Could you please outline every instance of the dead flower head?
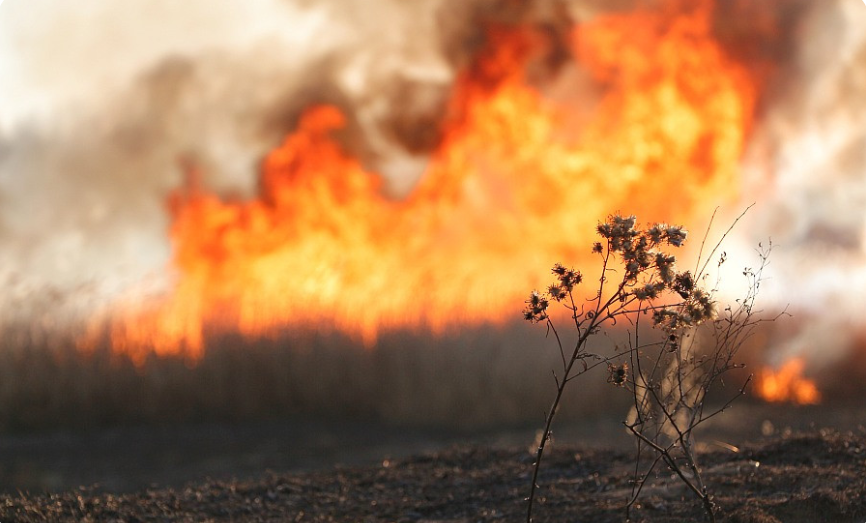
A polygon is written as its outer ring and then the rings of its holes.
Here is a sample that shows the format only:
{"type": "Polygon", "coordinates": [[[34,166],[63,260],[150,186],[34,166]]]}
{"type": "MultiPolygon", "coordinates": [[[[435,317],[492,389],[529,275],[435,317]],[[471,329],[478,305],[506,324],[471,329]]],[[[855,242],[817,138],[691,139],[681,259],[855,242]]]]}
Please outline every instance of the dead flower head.
{"type": "Polygon", "coordinates": [[[574,286],[582,282],[582,274],[578,271],[567,268],[561,264],[557,263],[552,269],[552,273],[557,276],[557,282],[548,287],[548,292],[551,297],[557,300],[565,298],[567,294],[573,290],[574,286]]]}
{"type": "Polygon", "coordinates": [[[608,371],[609,375],[607,381],[617,386],[625,386],[627,378],[628,364],[624,362],[619,364],[608,364],[608,371]]]}
{"type": "Polygon", "coordinates": [[[548,316],[546,311],[549,305],[549,301],[538,293],[537,291],[533,291],[531,294],[529,299],[525,301],[526,305],[523,311],[525,321],[526,320],[535,323],[546,320],[548,316]]]}

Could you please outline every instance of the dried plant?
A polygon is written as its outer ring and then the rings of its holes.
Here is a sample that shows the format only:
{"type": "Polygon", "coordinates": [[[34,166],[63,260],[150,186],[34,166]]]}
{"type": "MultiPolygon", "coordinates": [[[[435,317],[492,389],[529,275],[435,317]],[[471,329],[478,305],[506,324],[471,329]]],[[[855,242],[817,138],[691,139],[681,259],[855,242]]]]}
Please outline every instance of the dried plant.
{"type": "MultiPolygon", "coordinates": [[[[581,299],[576,287],[584,280],[580,272],[558,264],[552,269],[556,280],[544,293],[534,291],[526,302],[525,320],[544,324],[556,340],[561,360],[561,370],[553,372],[556,390],[536,452],[527,510],[527,522],[531,522],[540,465],[551,434],[552,425],[567,385],[581,375],[598,366],[607,365],[608,382],[630,393],[633,404],[624,425],[636,441],[636,455],[631,494],[626,504],[626,519],[650,476],[660,463],[670,469],[700,501],[710,521],[715,521],[715,508],[697,462],[694,429],[726,409],[742,393],[752,377],[748,377],[733,397],[714,410],[705,410],[705,399],[728,372],[740,367],[734,357],[761,321],[755,314],[754,304],[770,249],[759,245],[760,267],[742,271],[748,280],[748,290],[743,298],[719,311],[712,295],[717,285],[707,290],[707,266],[734,225],[743,217],[737,217],[700,266],[706,235],[694,270],[678,271],[675,257],[665,250],[682,246],[687,232],[680,226],[657,224],[638,229],[635,217],[614,215],[596,229],[603,240],[594,244],[593,251],[601,257],[602,266],[598,284],[589,298],[581,299]],[[620,322],[627,324],[628,342],[604,353],[589,346],[589,339],[620,322]],[[562,304],[568,312],[577,339],[568,351],[551,315],[551,304],[562,304]]],[[[719,266],[727,260],[724,252],[716,259],[719,266]]]]}

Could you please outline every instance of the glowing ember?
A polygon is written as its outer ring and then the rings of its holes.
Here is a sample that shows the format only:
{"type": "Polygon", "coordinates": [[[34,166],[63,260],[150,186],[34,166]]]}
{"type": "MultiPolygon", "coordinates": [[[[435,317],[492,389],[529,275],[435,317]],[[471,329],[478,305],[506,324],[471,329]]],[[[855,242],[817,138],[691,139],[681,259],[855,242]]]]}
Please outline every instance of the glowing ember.
{"type": "Polygon", "coordinates": [[[801,358],[793,358],[788,361],[777,371],[767,368],[762,369],[758,376],[756,389],[758,396],[767,401],[774,402],[791,402],[799,404],[816,404],[821,402],[821,395],[813,381],[803,377],[803,372],[805,368],[805,360],[801,358]]]}
{"type": "Polygon", "coordinates": [[[383,328],[427,328],[438,332],[450,325],[505,321],[518,317],[521,301],[553,262],[587,263],[596,220],[618,210],[657,220],[689,224],[715,206],[737,197],[739,160],[752,114],[755,85],[742,68],[728,60],[710,34],[712,3],[706,2],[691,12],[664,15],[644,12],[600,17],[574,31],[571,43],[575,66],[588,74],[600,94],[597,104],[576,115],[581,104],[548,100],[524,78],[525,66],[540,52],[542,36],[528,29],[490,29],[487,47],[458,79],[442,125],[440,143],[431,154],[427,171],[415,191],[404,201],[389,200],[379,191],[379,178],[341,150],[328,134],[345,123],[336,107],[311,107],[301,118],[296,131],[264,160],[259,197],[252,201],[225,201],[192,183],[170,197],[176,286],[169,297],[116,312],[108,327],[113,348],[139,358],[152,350],[160,354],[184,353],[196,360],[204,348],[206,333],[236,331],[251,336],[267,335],[285,326],[319,323],[358,335],[369,345],[383,328]]]}

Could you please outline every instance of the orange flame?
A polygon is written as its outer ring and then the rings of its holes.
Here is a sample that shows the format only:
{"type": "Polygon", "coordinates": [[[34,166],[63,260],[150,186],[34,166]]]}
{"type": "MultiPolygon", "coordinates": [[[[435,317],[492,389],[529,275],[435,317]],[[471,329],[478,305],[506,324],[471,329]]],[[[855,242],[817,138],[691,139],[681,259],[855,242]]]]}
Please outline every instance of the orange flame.
{"type": "Polygon", "coordinates": [[[359,336],[370,345],[383,328],[427,328],[437,332],[452,324],[506,321],[517,317],[527,291],[547,283],[544,275],[553,262],[587,263],[597,221],[617,209],[652,220],[685,223],[738,195],[738,163],[750,124],[756,87],[743,68],[728,59],[710,34],[712,2],[702,2],[699,7],[676,15],[641,12],[600,17],[572,32],[573,67],[585,72],[600,95],[591,110],[569,100],[550,100],[528,82],[524,71],[539,46],[540,34],[528,29],[490,29],[487,45],[474,64],[458,77],[442,126],[440,143],[430,156],[428,169],[411,196],[399,202],[382,195],[379,178],[341,150],[329,134],[344,125],[344,116],[333,106],[312,107],[303,114],[296,130],[264,160],[258,199],[228,202],[191,184],[171,196],[176,287],[170,295],[155,302],[127,308],[110,321],[109,332],[113,348],[139,358],[151,351],[200,358],[208,332],[235,331],[255,337],[297,324],[325,324],[359,336]]]}
{"type": "Polygon", "coordinates": [[[805,368],[805,362],[803,358],[797,357],[789,360],[776,371],[766,367],[759,372],[756,387],[757,395],[768,402],[792,402],[798,404],[818,404],[821,400],[821,395],[814,381],[803,377],[803,372],[805,368]]]}

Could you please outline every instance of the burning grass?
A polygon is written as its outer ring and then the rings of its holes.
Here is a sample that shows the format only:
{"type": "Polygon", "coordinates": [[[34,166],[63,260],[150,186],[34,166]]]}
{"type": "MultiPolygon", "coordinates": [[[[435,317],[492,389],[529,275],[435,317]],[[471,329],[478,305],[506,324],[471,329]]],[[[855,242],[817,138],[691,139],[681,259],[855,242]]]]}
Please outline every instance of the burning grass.
{"type": "Polygon", "coordinates": [[[339,137],[349,118],[337,106],[319,104],[304,110],[295,129],[263,161],[256,196],[246,200],[222,197],[201,185],[195,166],[189,169],[189,182],[170,196],[173,288],[152,300],[122,297],[93,319],[94,333],[81,340],[85,347],[100,343],[106,331],[114,350],[143,361],[147,351],[200,358],[209,331],[239,332],[254,339],[298,325],[330,324],[373,347],[381,331],[416,328],[444,333],[452,324],[502,324],[512,318],[510,305],[527,289],[542,283],[538,276],[550,259],[588,260],[582,247],[597,218],[622,207],[666,221],[695,224],[705,208],[733,202],[739,195],[738,169],[753,116],[760,79],[721,46],[714,31],[715,2],[668,2],[668,9],[604,14],[557,30],[521,22],[485,24],[484,43],[458,74],[436,130],[437,140],[426,156],[426,170],[410,194],[399,200],[384,194],[382,178],[342,146],[339,137]]]}

